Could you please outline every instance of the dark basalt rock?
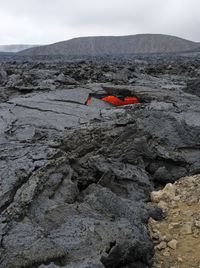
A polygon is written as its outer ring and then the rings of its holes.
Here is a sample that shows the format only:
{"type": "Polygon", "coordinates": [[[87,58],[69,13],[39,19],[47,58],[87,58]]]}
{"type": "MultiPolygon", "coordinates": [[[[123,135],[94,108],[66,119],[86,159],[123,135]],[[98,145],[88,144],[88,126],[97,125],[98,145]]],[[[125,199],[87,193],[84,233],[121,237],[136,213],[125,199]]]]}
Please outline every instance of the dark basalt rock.
{"type": "Polygon", "coordinates": [[[193,79],[195,80],[191,80],[187,82],[187,86],[184,90],[185,92],[196,95],[196,96],[200,97],[200,79],[193,79]]]}
{"type": "Polygon", "coordinates": [[[4,84],[6,82],[7,78],[7,72],[3,70],[0,69],[0,84],[4,84]]]}
{"type": "Polygon", "coordinates": [[[29,61],[25,63],[19,60],[14,64],[8,60],[1,67],[7,74],[0,87],[0,181],[1,185],[0,202],[0,268],[52,268],[65,267],[70,268],[131,267],[144,268],[151,267],[154,251],[147,227],[147,222],[150,216],[158,220],[163,216],[160,208],[147,206],[150,192],[158,185],[173,182],[183,176],[200,173],[200,97],[184,92],[187,81],[191,80],[190,65],[194,66],[192,74],[194,80],[197,76],[200,64],[196,59],[178,59],[174,61],[169,58],[138,60],[128,60],[118,58],[119,64],[106,58],[106,63],[103,59],[66,62],[37,62],[29,61]],[[137,97],[141,103],[116,108],[100,99],[109,94],[122,98],[128,95],[137,97]],[[21,85],[9,87],[13,77],[20,81],[21,85]],[[49,83],[46,89],[38,86],[43,80],[49,83]],[[119,73],[128,72],[125,80],[121,80],[119,73]],[[109,72],[116,74],[109,83],[109,72]],[[87,106],[88,96],[93,98],[87,106]],[[174,74],[179,67],[179,76],[174,74]],[[75,84],[69,86],[69,79],[75,84]],[[32,90],[22,90],[24,87],[32,90]]]}

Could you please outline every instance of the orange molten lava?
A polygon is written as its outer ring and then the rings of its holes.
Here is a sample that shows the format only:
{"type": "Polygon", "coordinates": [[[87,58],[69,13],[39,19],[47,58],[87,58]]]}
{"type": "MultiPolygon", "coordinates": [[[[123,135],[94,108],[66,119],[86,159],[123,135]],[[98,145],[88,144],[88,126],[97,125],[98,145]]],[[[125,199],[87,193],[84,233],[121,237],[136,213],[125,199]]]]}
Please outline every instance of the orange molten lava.
{"type": "MultiPolygon", "coordinates": [[[[139,103],[138,99],[135,97],[125,97],[124,100],[120,100],[120,99],[114,96],[107,96],[101,99],[101,100],[109,102],[115,106],[119,106],[131,104],[139,103]]],[[[91,100],[91,97],[88,97],[87,104],[89,104],[91,100]]]]}
{"type": "Polygon", "coordinates": [[[91,97],[88,97],[87,104],[89,104],[91,100],[91,97]]]}
{"type": "Polygon", "coordinates": [[[123,101],[116,97],[112,96],[108,96],[101,99],[104,101],[105,101],[109,102],[115,106],[119,106],[131,104],[139,103],[138,99],[135,97],[125,97],[123,101]]]}

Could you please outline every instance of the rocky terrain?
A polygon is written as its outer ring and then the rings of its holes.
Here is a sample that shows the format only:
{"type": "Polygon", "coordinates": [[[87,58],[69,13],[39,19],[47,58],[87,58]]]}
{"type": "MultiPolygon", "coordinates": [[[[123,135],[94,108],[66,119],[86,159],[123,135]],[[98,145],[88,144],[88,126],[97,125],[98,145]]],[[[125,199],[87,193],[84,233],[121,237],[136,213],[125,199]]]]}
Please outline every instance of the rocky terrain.
{"type": "Polygon", "coordinates": [[[185,268],[192,267],[190,268],[200,267],[200,258],[199,254],[200,250],[200,181],[200,175],[194,175],[196,176],[186,177],[179,180],[173,184],[167,184],[163,190],[156,192],[152,192],[151,197],[154,205],[156,204],[163,209],[167,215],[163,221],[161,222],[156,221],[151,218],[149,220],[149,227],[151,236],[154,241],[156,252],[154,258],[154,263],[153,267],[157,268],[168,267],[178,267],[185,268]]]}
{"type": "MultiPolygon", "coordinates": [[[[200,85],[199,81],[200,69],[200,58],[186,57],[113,57],[66,60],[58,58],[54,60],[46,58],[10,57],[0,58],[0,185],[0,267],[5,268],[79,268],[111,267],[116,268],[145,268],[153,266],[154,246],[148,224],[149,220],[158,222],[167,215],[158,205],[149,203],[151,192],[162,188],[168,183],[173,183],[183,177],[200,173],[200,85]],[[100,99],[110,94],[122,99],[127,96],[137,97],[139,104],[116,107],[100,99]],[[90,96],[92,101],[87,102],[90,96]]],[[[195,219],[187,220],[193,223],[199,220],[195,213],[195,219]]],[[[172,234],[172,239],[179,239],[172,234]]]]}
{"type": "Polygon", "coordinates": [[[194,42],[177,37],[173,36],[158,34],[137,34],[139,35],[121,36],[108,36],[86,37],[82,37],[56,43],[53,44],[29,49],[19,52],[19,55],[35,56],[42,55],[68,55],[66,56],[75,55],[88,55],[92,56],[99,55],[126,55],[142,53],[164,53],[197,50],[199,51],[200,47],[200,42],[194,42]]]}

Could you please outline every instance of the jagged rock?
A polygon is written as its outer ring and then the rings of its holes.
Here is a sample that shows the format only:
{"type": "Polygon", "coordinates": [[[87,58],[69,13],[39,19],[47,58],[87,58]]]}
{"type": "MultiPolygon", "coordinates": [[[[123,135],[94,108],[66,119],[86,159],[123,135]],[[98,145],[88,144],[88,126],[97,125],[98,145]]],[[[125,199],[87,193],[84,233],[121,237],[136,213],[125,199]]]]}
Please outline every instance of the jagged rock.
{"type": "Polygon", "coordinates": [[[14,74],[10,75],[6,85],[8,88],[14,88],[20,86],[24,85],[23,84],[23,80],[22,80],[20,75],[18,74],[14,74]]]}
{"type": "MultiPolygon", "coordinates": [[[[149,62],[115,58],[109,62],[102,60],[64,62],[63,59],[39,62],[35,59],[24,62],[22,57],[13,61],[4,63],[8,81],[1,89],[0,116],[0,181],[1,185],[0,202],[1,215],[0,234],[1,243],[0,252],[0,266],[4,268],[29,267],[33,268],[76,267],[142,267],[151,267],[154,250],[147,226],[149,216],[157,220],[163,216],[160,208],[146,205],[156,184],[172,183],[181,176],[199,172],[200,162],[199,136],[200,130],[200,98],[183,92],[184,81],[187,80],[189,63],[184,61],[182,66],[172,62],[169,69],[169,60],[151,61],[155,68],[150,69],[149,62]],[[126,95],[138,97],[140,103],[117,108],[99,99],[110,94],[123,99],[126,95]],[[109,82],[110,78],[105,76],[106,72],[114,74],[116,85],[109,82]],[[127,77],[123,82],[118,75],[125,70],[127,77]],[[92,97],[91,103],[87,104],[88,96],[92,97]],[[73,86],[68,85],[73,82],[73,86]]],[[[170,192],[170,200],[174,199],[174,192],[170,192]]],[[[160,240],[161,234],[157,234],[160,240]]]]}
{"type": "MultiPolygon", "coordinates": [[[[84,268],[101,268],[105,267],[101,262],[97,260],[87,259],[86,260],[80,261],[74,261],[74,263],[62,266],[62,267],[67,268],[75,268],[79,267],[84,268]]],[[[60,266],[61,265],[57,265],[53,263],[52,263],[48,265],[41,265],[37,268],[59,268],[60,266]]],[[[59,261],[58,262],[59,264],[59,261]]]]}
{"type": "Polygon", "coordinates": [[[187,87],[185,88],[184,89],[185,92],[196,95],[196,96],[200,97],[200,79],[195,79],[187,82],[187,87]]]}
{"type": "Polygon", "coordinates": [[[60,74],[56,77],[55,82],[58,82],[62,84],[66,85],[70,84],[68,85],[77,85],[77,84],[76,80],[72,78],[69,76],[64,75],[62,72],[61,74],[60,74]]]}
{"type": "Polygon", "coordinates": [[[5,71],[0,69],[0,85],[4,85],[7,79],[7,72],[5,71]]]}
{"type": "Polygon", "coordinates": [[[161,200],[169,199],[173,200],[175,196],[175,186],[170,183],[168,183],[164,188],[164,189],[159,191],[155,191],[151,193],[151,200],[154,202],[159,202],[161,200]]]}
{"type": "Polygon", "coordinates": [[[169,246],[169,247],[175,250],[176,250],[178,242],[178,241],[174,239],[170,241],[166,244],[169,246]]]}

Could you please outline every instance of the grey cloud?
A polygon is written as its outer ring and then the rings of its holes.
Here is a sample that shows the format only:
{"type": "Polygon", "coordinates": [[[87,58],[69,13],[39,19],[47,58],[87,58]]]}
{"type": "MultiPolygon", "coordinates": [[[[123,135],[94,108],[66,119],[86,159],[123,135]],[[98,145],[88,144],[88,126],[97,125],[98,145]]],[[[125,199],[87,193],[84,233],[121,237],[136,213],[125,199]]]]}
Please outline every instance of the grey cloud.
{"type": "Polygon", "coordinates": [[[167,0],[165,1],[159,0],[72,0],[74,1],[64,0],[7,0],[1,3],[0,16],[0,43],[13,42],[22,43],[49,43],[67,39],[78,36],[89,35],[120,35],[142,33],[157,33],[170,34],[197,41],[200,41],[200,34],[199,30],[200,20],[199,12],[200,8],[200,0],[167,0]]]}

